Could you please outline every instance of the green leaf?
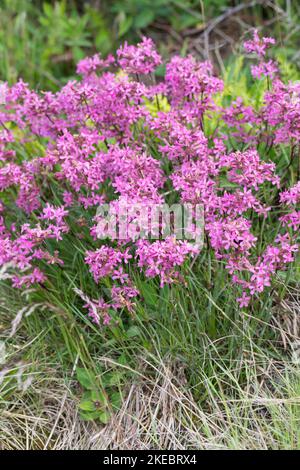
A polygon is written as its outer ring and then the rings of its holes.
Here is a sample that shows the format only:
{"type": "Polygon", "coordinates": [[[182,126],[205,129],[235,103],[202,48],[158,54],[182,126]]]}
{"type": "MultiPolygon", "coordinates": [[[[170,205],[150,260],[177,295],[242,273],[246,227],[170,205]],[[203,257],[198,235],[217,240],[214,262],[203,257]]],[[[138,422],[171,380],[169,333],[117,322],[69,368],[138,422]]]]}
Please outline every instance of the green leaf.
{"type": "Polygon", "coordinates": [[[154,11],[149,9],[150,10],[144,10],[137,15],[134,20],[134,24],[135,28],[140,29],[146,28],[148,26],[152,23],[155,18],[155,14],[154,11]]]}
{"type": "Polygon", "coordinates": [[[80,414],[80,418],[86,421],[94,420],[98,418],[99,416],[99,411],[97,410],[95,411],[81,411],[80,414]]]}
{"type": "Polygon", "coordinates": [[[90,391],[85,391],[82,396],[81,399],[81,401],[91,401],[92,399],[92,391],[88,390],[90,391]]]}
{"type": "Polygon", "coordinates": [[[128,363],[126,355],[124,354],[125,353],[121,354],[117,360],[118,364],[123,365],[127,365],[128,363]]]}
{"type": "Polygon", "coordinates": [[[104,393],[98,390],[93,390],[91,393],[91,398],[93,402],[99,402],[104,405],[106,406],[107,404],[107,399],[104,393]]]}
{"type": "Polygon", "coordinates": [[[107,424],[109,421],[111,417],[110,413],[108,411],[104,411],[99,414],[99,419],[103,424],[107,424]]]}
{"type": "Polygon", "coordinates": [[[119,18],[119,26],[118,37],[122,37],[123,36],[128,32],[131,27],[133,22],[133,18],[130,16],[128,17],[127,18],[123,12],[122,13],[119,18]]]}
{"type": "Polygon", "coordinates": [[[94,401],[103,401],[103,396],[102,392],[101,392],[97,390],[92,390],[90,393],[91,400],[94,401]]]}
{"type": "Polygon", "coordinates": [[[89,371],[83,368],[77,368],[76,372],[77,378],[77,379],[82,386],[87,389],[91,389],[95,388],[95,384],[96,380],[94,374],[93,374],[89,371]]]}
{"type": "Polygon", "coordinates": [[[95,411],[96,409],[96,408],[93,402],[89,400],[82,400],[79,404],[79,408],[84,411],[95,411]]]}
{"type": "Polygon", "coordinates": [[[132,338],[138,336],[142,335],[141,334],[141,332],[138,326],[133,326],[135,325],[131,326],[127,331],[126,334],[128,338],[132,338]]]}
{"type": "Polygon", "coordinates": [[[122,401],[122,397],[123,399],[121,392],[113,392],[110,397],[110,400],[113,408],[115,409],[119,409],[121,405],[122,401]]]}

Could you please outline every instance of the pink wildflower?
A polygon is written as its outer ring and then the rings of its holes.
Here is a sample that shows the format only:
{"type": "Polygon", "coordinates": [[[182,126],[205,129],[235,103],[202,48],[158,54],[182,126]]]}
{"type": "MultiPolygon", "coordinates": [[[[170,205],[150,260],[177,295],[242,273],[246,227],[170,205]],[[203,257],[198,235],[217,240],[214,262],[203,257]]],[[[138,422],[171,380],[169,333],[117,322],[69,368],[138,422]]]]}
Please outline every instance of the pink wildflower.
{"type": "Polygon", "coordinates": [[[161,57],[157,52],[154,45],[153,41],[149,38],[143,37],[142,42],[136,45],[138,46],[129,45],[126,43],[117,50],[117,55],[119,64],[125,71],[129,73],[140,74],[147,74],[154,71],[157,66],[161,64],[161,57]]]}

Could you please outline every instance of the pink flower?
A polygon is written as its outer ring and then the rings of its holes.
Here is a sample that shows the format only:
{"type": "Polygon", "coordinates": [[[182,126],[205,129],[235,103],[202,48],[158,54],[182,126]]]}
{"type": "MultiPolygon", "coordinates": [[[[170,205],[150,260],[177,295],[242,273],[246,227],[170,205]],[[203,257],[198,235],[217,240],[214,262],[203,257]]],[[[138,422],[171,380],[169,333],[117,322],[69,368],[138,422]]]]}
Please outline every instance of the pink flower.
{"type": "Polygon", "coordinates": [[[26,287],[28,287],[33,284],[38,283],[44,283],[47,279],[44,273],[37,268],[34,268],[32,272],[30,274],[21,276],[13,276],[12,281],[13,286],[17,288],[26,287]]]}
{"type": "Polygon", "coordinates": [[[90,57],[88,57],[80,61],[77,66],[77,73],[83,75],[83,76],[87,76],[92,73],[107,68],[115,62],[114,57],[110,54],[105,60],[101,59],[101,58],[100,54],[95,54],[94,56],[90,57]]]}
{"type": "Polygon", "coordinates": [[[280,195],[280,201],[289,205],[294,205],[300,202],[300,181],[288,190],[283,191],[280,195]]]}
{"type": "Polygon", "coordinates": [[[150,243],[145,240],[139,240],[137,243],[138,247],[136,253],[139,268],[145,267],[147,276],[152,277],[159,276],[161,287],[166,283],[174,282],[178,277],[177,267],[183,264],[188,255],[194,256],[199,252],[196,246],[181,240],[176,241],[172,236],[163,241],[157,241],[153,243],[150,243]]]}
{"type": "Polygon", "coordinates": [[[157,66],[161,64],[161,57],[157,52],[154,45],[153,41],[149,38],[143,37],[142,42],[135,46],[129,45],[126,43],[117,50],[118,63],[127,73],[142,74],[147,74],[154,71],[157,66]]]}
{"type": "Polygon", "coordinates": [[[251,72],[253,77],[256,78],[260,79],[262,77],[267,77],[274,78],[278,72],[278,68],[274,61],[271,60],[267,62],[261,62],[257,65],[255,65],[251,66],[251,72]]]}
{"type": "Polygon", "coordinates": [[[253,34],[253,39],[245,42],[244,45],[246,52],[251,53],[255,53],[259,56],[262,57],[266,54],[266,50],[271,46],[275,44],[275,40],[273,38],[269,37],[263,37],[261,38],[259,37],[257,29],[254,29],[253,34]]]}
{"type": "Polygon", "coordinates": [[[248,306],[251,299],[251,297],[246,295],[245,291],[244,293],[243,291],[242,297],[236,299],[239,304],[239,305],[241,308],[246,307],[248,306]]]}

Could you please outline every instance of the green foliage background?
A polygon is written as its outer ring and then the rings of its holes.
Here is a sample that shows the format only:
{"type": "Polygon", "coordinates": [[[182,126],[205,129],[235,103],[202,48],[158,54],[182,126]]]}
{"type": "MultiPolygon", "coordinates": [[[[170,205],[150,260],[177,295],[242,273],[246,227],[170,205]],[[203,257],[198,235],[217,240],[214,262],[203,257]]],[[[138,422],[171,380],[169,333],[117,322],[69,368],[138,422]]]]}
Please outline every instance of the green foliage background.
{"type": "MultiPolygon", "coordinates": [[[[187,38],[190,31],[194,33],[196,38],[211,19],[240,4],[236,1],[210,0],[96,0],[83,1],[67,0],[45,1],[33,0],[0,0],[0,79],[12,83],[21,77],[35,88],[55,90],[70,78],[74,77],[76,63],[85,56],[99,51],[104,55],[115,50],[122,41],[136,42],[144,33],[154,38],[163,54],[167,55],[175,49],[179,52],[188,52],[187,38]]],[[[285,49],[280,52],[284,59],[294,57],[300,36],[299,29],[293,30],[292,25],[298,24],[300,5],[291,1],[292,8],[284,12],[284,21],[277,20],[271,24],[273,33],[277,38],[280,46],[284,42],[285,49]]],[[[259,25],[273,19],[275,9],[264,8],[259,4],[254,7],[246,10],[254,23],[259,25]]],[[[273,3],[278,8],[284,7],[285,2],[277,0],[273,3]]]]}

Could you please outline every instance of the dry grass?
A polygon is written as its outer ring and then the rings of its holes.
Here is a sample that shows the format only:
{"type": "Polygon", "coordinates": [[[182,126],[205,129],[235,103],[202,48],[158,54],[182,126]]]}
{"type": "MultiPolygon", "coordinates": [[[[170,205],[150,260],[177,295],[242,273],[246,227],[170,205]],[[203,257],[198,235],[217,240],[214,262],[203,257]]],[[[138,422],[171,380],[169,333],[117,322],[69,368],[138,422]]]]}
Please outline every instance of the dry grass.
{"type": "Polygon", "coordinates": [[[295,367],[286,364],[270,363],[267,370],[261,370],[256,382],[253,373],[253,363],[249,372],[248,381],[235,397],[231,394],[222,396],[215,395],[210,378],[199,374],[206,385],[207,398],[204,405],[197,405],[186,385],[185,373],[179,362],[174,364],[167,359],[159,361],[152,356],[151,360],[141,360],[135,383],[131,385],[121,408],[108,425],[104,426],[84,422],[79,418],[72,384],[66,385],[62,379],[57,376],[57,370],[48,369],[47,381],[41,377],[36,377],[29,388],[24,392],[15,396],[2,411],[0,419],[1,438],[0,449],[121,449],[125,450],[146,449],[255,449],[299,448],[299,428],[300,382],[295,367]]]}
{"type": "Polygon", "coordinates": [[[292,290],[290,287],[288,297],[280,302],[279,307],[274,311],[273,321],[279,332],[282,343],[285,350],[291,350],[295,358],[300,357],[300,293],[298,289],[292,290]],[[298,357],[296,357],[298,349],[299,351],[298,357]]]}

